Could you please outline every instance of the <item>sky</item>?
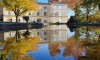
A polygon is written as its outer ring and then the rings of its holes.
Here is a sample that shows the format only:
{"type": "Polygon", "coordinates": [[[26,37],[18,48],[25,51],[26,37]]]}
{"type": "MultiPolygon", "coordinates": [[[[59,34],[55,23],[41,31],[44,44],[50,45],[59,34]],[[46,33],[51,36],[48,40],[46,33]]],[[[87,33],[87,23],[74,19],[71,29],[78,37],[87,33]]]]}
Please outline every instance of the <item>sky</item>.
{"type": "Polygon", "coordinates": [[[49,1],[47,0],[38,0],[38,2],[45,2],[45,3],[49,1]]]}
{"type": "Polygon", "coordinates": [[[50,54],[49,48],[48,50],[49,46],[48,44],[39,44],[38,46],[38,50],[37,51],[33,51],[29,52],[28,56],[29,55],[30,56],[35,60],[73,60],[75,59],[71,56],[63,57],[63,55],[64,47],[60,48],[60,53],[59,53],[54,57],[53,58],[50,54]]]}

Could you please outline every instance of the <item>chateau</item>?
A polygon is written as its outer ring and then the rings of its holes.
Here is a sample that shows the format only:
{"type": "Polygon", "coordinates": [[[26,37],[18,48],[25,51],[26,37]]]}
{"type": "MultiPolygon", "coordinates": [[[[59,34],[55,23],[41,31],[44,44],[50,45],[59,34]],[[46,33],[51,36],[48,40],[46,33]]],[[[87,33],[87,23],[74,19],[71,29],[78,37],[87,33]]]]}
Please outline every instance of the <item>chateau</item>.
{"type": "MultiPolygon", "coordinates": [[[[67,4],[61,0],[57,1],[57,2],[56,4],[56,0],[55,1],[49,0],[48,1],[48,3],[42,3],[38,2],[39,8],[39,9],[36,13],[35,11],[31,11],[25,14],[28,16],[29,16],[29,22],[36,22],[38,21],[44,24],[45,25],[44,28],[40,29],[34,29],[30,30],[31,34],[31,35],[35,36],[39,36],[41,41],[60,41],[58,42],[62,41],[66,41],[67,39],[67,32],[68,34],[67,30],[67,26],[65,25],[62,26],[62,25],[57,26],[55,25],[50,26],[48,25],[51,21],[52,23],[59,22],[63,22],[61,23],[69,21],[68,20],[68,11],[67,4]]],[[[9,11],[5,8],[1,8],[0,10],[0,14],[3,19],[3,22],[15,22],[15,17],[13,12],[11,11],[9,11]]],[[[6,32],[0,33],[0,36],[2,36],[2,38],[0,38],[0,40],[6,40],[6,38],[11,36],[15,36],[15,32],[9,31],[10,32],[6,32]]],[[[18,20],[20,21],[18,22],[26,22],[22,17],[21,15],[18,20]]]]}

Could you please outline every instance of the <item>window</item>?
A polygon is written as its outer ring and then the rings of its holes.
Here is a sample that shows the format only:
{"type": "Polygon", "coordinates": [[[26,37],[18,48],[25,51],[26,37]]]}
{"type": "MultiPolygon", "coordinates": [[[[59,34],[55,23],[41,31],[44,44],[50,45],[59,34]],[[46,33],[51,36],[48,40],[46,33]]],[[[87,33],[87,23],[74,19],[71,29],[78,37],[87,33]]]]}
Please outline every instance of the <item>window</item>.
{"type": "Polygon", "coordinates": [[[44,23],[47,23],[47,20],[44,20],[44,23]]]}
{"type": "Polygon", "coordinates": [[[38,17],[39,16],[39,12],[37,12],[38,17]]]}
{"type": "Polygon", "coordinates": [[[40,17],[39,19],[38,17],[37,22],[40,23],[42,22],[40,17]]]}
{"type": "Polygon", "coordinates": [[[57,7],[60,9],[62,9],[62,6],[57,7]]]}
{"type": "Polygon", "coordinates": [[[44,12],[44,16],[46,16],[46,12],[44,12]]]}
{"type": "Polygon", "coordinates": [[[54,31],[56,32],[54,33],[58,35],[60,33],[58,31],[54,31]]]}
{"type": "Polygon", "coordinates": [[[10,38],[12,36],[12,32],[8,32],[10,33],[10,38]]]}
{"type": "Polygon", "coordinates": [[[8,11],[8,15],[13,15],[12,11],[8,11]]]}
{"type": "Polygon", "coordinates": [[[39,35],[39,32],[36,33],[39,35]]]}
{"type": "Polygon", "coordinates": [[[58,16],[58,12],[54,14],[56,15],[54,16],[58,16]]]}
{"type": "Polygon", "coordinates": [[[47,40],[47,38],[44,39],[47,40]]]}
{"type": "Polygon", "coordinates": [[[44,35],[47,35],[47,32],[44,32],[44,35]]]}
{"type": "Polygon", "coordinates": [[[46,6],[43,8],[46,9],[46,6]]]}

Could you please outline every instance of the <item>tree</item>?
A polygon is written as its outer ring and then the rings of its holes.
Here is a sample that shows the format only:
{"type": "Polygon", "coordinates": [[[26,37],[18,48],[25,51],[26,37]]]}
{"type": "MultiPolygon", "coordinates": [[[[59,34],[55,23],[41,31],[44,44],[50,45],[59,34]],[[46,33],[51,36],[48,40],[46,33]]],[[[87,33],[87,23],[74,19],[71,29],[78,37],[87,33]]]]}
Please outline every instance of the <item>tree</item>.
{"type": "Polygon", "coordinates": [[[10,56],[11,60],[31,60],[31,59],[28,55],[27,57],[27,52],[32,51],[38,50],[37,49],[38,46],[37,45],[39,42],[39,38],[38,37],[34,37],[22,38],[20,42],[16,42],[14,37],[9,37],[11,38],[8,38],[4,45],[4,46],[0,53],[0,57],[1,56],[3,57],[0,59],[5,60],[6,60],[7,57],[10,56]],[[25,59],[25,57],[26,57],[26,58],[25,59]]]}
{"type": "Polygon", "coordinates": [[[90,60],[100,60],[100,56],[99,58],[100,54],[100,50],[99,52],[100,48],[100,46],[93,46],[87,49],[87,51],[86,56],[87,54],[87,59],[90,60]]]}
{"type": "Polygon", "coordinates": [[[38,6],[37,5],[36,0],[2,0],[2,2],[5,8],[6,6],[7,10],[10,10],[14,12],[16,18],[16,22],[18,22],[18,17],[25,13],[29,11],[37,10],[38,6]]]}
{"type": "Polygon", "coordinates": [[[93,2],[94,7],[98,7],[98,11],[100,11],[100,1],[99,3],[100,0],[92,0],[93,2]]]}
{"type": "Polygon", "coordinates": [[[75,4],[74,13],[75,11],[75,16],[76,18],[80,18],[80,16],[82,13],[82,12],[80,8],[80,3],[76,3],[78,4],[75,4]]]}
{"type": "Polygon", "coordinates": [[[61,52],[59,48],[59,44],[55,43],[51,43],[51,45],[50,43],[48,48],[50,52],[50,54],[53,58],[54,57],[61,52]]]}
{"type": "Polygon", "coordinates": [[[75,4],[79,2],[81,0],[64,0],[64,3],[65,1],[68,5],[68,7],[72,9],[75,8],[75,4]]]}
{"type": "MultiPolygon", "coordinates": [[[[73,9],[74,8],[76,3],[80,1],[81,0],[62,0],[62,1],[67,3],[65,4],[67,4],[69,8],[73,9]]],[[[59,2],[59,0],[53,0],[52,3],[54,1],[55,2],[59,2]]]]}
{"type": "Polygon", "coordinates": [[[65,48],[63,52],[63,56],[65,57],[68,56],[72,56],[76,59],[80,56],[82,56],[82,51],[86,50],[84,48],[84,46],[83,48],[81,44],[78,40],[77,42],[75,41],[76,39],[75,40],[72,36],[71,38],[68,38],[66,43],[65,48]]]}
{"type": "Polygon", "coordinates": [[[100,21],[99,16],[100,18],[100,12],[99,14],[100,8],[99,7],[100,3],[99,0],[81,0],[81,3],[76,4],[74,9],[75,11],[75,16],[81,19],[82,20],[86,21],[87,22],[99,22],[100,21]]]}
{"type": "Polygon", "coordinates": [[[92,22],[100,22],[100,12],[96,12],[95,14],[89,16],[91,17],[89,18],[91,21],[92,22]]]}

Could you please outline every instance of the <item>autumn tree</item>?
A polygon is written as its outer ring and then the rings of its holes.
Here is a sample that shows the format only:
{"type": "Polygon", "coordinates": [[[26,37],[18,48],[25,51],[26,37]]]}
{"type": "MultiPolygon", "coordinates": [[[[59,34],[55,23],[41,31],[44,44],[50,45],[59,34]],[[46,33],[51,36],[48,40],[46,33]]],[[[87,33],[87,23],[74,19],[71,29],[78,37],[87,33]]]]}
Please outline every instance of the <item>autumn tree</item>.
{"type": "Polygon", "coordinates": [[[100,60],[100,56],[99,58],[100,54],[100,50],[99,52],[100,48],[100,46],[93,46],[89,48],[88,47],[86,55],[88,60],[100,60]]]}
{"type": "Polygon", "coordinates": [[[53,58],[54,57],[58,54],[60,53],[59,44],[55,43],[51,43],[51,45],[50,43],[48,48],[50,52],[50,54],[53,58]]]}
{"type": "Polygon", "coordinates": [[[75,8],[75,4],[76,4],[81,0],[65,0],[63,1],[67,3],[69,8],[74,9],[75,8]]]}
{"type": "Polygon", "coordinates": [[[9,55],[11,59],[12,60],[28,60],[32,59],[28,56],[27,57],[27,52],[32,51],[38,50],[37,49],[38,46],[37,45],[39,42],[39,38],[38,37],[34,37],[22,38],[20,42],[15,42],[15,38],[13,37],[9,37],[11,38],[8,38],[4,45],[4,46],[1,52],[0,51],[0,56],[2,56],[2,60],[5,60],[9,55]]]}
{"type": "Polygon", "coordinates": [[[72,38],[68,38],[66,43],[65,48],[63,52],[63,56],[65,57],[69,56],[73,56],[76,60],[79,56],[82,56],[82,51],[84,51],[84,47],[82,47],[81,43],[77,41],[77,43],[73,37],[72,38]]]}
{"type": "Polygon", "coordinates": [[[31,11],[35,10],[33,11],[37,10],[38,6],[37,5],[36,0],[2,0],[2,2],[4,6],[4,8],[5,6],[7,10],[10,10],[14,12],[16,18],[16,22],[18,22],[18,17],[25,13],[29,11],[31,11]]]}
{"type": "Polygon", "coordinates": [[[81,0],[52,0],[52,2],[56,2],[57,3],[61,1],[61,2],[65,2],[68,6],[68,7],[72,9],[76,6],[74,5],[80,1],[81,0]]]}

